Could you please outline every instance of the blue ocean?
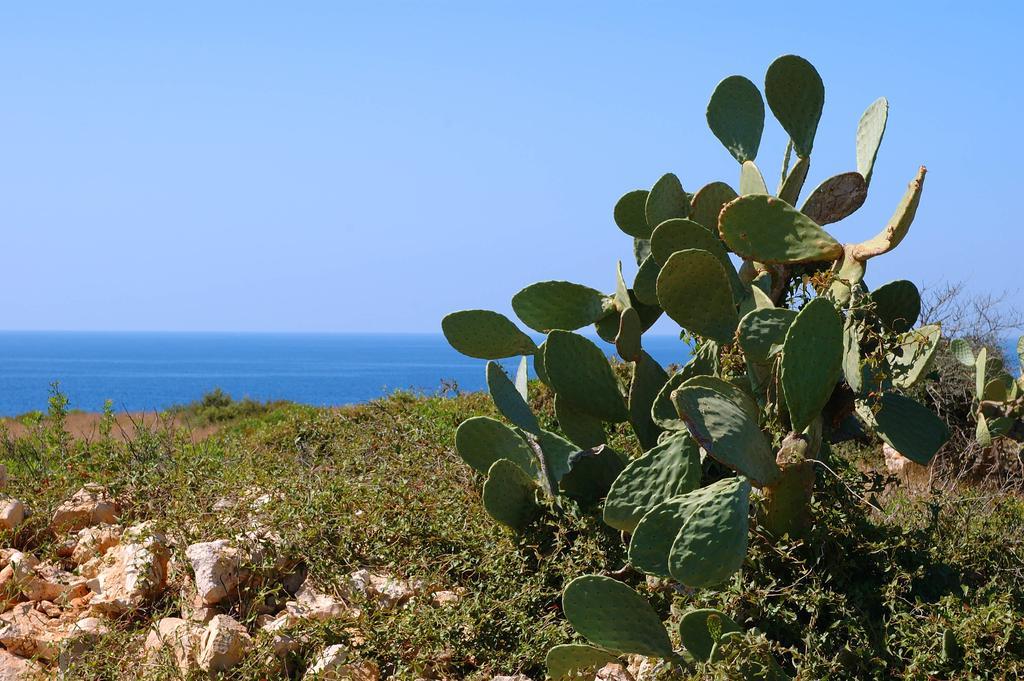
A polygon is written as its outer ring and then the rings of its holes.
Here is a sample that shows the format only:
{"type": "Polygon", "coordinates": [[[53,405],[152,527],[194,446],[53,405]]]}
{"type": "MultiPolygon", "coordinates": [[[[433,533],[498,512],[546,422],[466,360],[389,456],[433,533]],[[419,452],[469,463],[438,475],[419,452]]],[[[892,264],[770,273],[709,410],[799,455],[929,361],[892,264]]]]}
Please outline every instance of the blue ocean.
{"type": "MultiPolygon", "coordinates": [[[[98,412],[109,398],[117,411],[157,410],[197,400],[205,393],[217,387],[237,398],[248,397],[259,400],[287,400],[322,406],[343,405],[371,400],[401,389],[426,394],[437,393],[444,382],[454,383],[463,391],[484,389],[485,361],[464,357],[450,348],[441,334],[268,334],[200,333],[0,332],[0,417],[46,409],[50,384],[58,381],[72,408],[98,412]]],[[[688,349],[676,336],[645,336],[645,348],[664,365],[686,361],[688,349]]],[[[611,345],[601,344],[610,355],[614,350],[611,345]]],[[[514,371],[514,360],[504,364],[514,371]]]]}

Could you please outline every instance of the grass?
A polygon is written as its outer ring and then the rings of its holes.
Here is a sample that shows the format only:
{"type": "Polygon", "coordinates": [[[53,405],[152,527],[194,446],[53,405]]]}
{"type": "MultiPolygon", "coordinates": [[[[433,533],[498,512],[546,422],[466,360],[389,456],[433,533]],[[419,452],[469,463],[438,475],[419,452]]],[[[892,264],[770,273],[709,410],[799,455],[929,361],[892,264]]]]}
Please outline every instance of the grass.
{"type": "MultiPolygon", "coordinates": [[[[57,541],[44,529],[54,507],[85,482],[101,482],[124,502],[123,523],[156,519],[173,541],[173,582],[185,576],[184,550],[190,543],[237,535],[252,523],[245,503],[221,511],[217,501],[270,493],[262,521],[281,536],[275,553],[301,560],[317,583],[340,594],[351,571],[366,567],[447,589],[465,587],[467,595],[453,607],[439,608],[423,601],[393,612],[365,604],[362,617],[307,626],[305,644],[278,669],[266,642],[229,676],[242,679],[298,675],[325,643],[347,643],[357,657],[377,662],[384,677],[464,679],[519,672],[543,679],[546,649],[575,639],[560,610],[560,590],[573,576],[621,568],[626,561],[620,537],[599,521],[599,510],[572,509],[542,517],[525,536],[516,537],[494,525],[478,500],[481,481],[451,450],[455,428],[467,416],[493,412],[487,397],[475,393],[450,399],[398,393],[384,400],[336,411],[280,404],[224,419],[216,436],[194,442],[187,431],[145,430],[127,443],[107,437],[86,443],[71,441],[55,432],[2,442],[11,477],[9,493],[27,502],[35,513],[16,534],[0,543],[27,548],[42,558],[54,555],[57,541]]],[[[720,606],[748,628],[747,640],[773,654],[788,671],[807,679],[875,679],[1016,678],[1024,673],[1024,504],[1015,496],[989,496],[970,490],[912,497],[886,485],[887,480],[836,459],[816,503],[817,529],[808,543],[774,543],[755,533],[745,569],[722,589],[683,594],[631,579],[673,623],[690,606],[720,606]],[[943,660],[940,641],[948,628],[966,652],[961,660],[943,660]]],[[[82,679],[166,678],[173,674],[167,666],[144,673],[123,661],[141,658],[141,645],[151,620],[180,610],[179,589],[172,587],[156,605],[120,622],[67,676],[82,679]]],[[[228,613],[251,626],[263,607],[284,597],[276,580],[256,584],[228,613]]],[[[550,396],[538,385],[532,401],[547,426],[552,422],[550,396]]],[[[735,678],[736,666],[697,670],[698,678],[735,678]]],[[[625,448],[624,430],[611,441],[625,448]]]]}

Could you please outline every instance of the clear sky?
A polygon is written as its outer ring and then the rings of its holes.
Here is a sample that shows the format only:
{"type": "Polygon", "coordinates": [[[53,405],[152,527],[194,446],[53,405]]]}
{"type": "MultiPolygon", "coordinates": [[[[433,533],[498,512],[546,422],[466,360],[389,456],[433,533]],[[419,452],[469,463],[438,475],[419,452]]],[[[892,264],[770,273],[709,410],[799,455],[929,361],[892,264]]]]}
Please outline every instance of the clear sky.
{"type": "MultiPolygon", "coordinates": [[[[867,281],[966,279],[974,289],[1019,289],[1022,252],[1020,131],[1024,115],[1021,3],[818,2],[801,3],[489,2],[102,2],[6,3],[0,11],[0,194],[2,329],[112,330],[437,331],[443,313],[471,306],[507,310],[512,293],[538,279],[567,279],[612,291],[617,258],[633,271],[630,240],[613,226],[612,209],[617,197],[672,170],[691,192],[712,179],[736,183],[739,167],[708,130],[704,117],[707,100],[719,79],[738,72],[761,84],[770,60],[790,51],[812,60],[826,83],[826,102],[807,186],[855,166],[854,131],[861,111],[880,94],[890,98],[890,119],[866,206],[832,231],[842,241],[862,240],[882,227],[920,163],[930,168],[922,205],[909,238],[893,253],[871,262],[867,281]]],[[[758,161],[774,187],[785,141],[770,113],[758,161]]]]}

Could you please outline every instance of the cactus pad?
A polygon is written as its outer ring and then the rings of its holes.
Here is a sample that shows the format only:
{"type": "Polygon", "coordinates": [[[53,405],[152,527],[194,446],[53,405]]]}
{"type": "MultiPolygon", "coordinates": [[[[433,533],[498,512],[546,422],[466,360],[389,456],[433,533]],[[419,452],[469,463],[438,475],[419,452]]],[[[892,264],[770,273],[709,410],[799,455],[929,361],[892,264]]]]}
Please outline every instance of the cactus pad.
{"type": "Polygon", "coordinates": [[[649,193],[647,190],[635,190],[627,193],[620,198],[613,209],[614,220],[619,228],[627,234],[639,239],[650,239],[651,229],[647,224],[646,213],[646,204],[649,193]]]}
{"type": "Polygon", "coordinates": [[[643,330],[641,321],[637,312],[632,306],[621,311],[619,329],[615,341],[616,349],[621,359],[626,362],[634,362],[638,360],[642,352],[641,337],[643,330]]]}
{"type": "Polygon", "coordinates": [[[512,299],[512,307],[518,317],[530,328],[545,333],[553,329],[574,330],[594,323],[606,313],[606,296],[598,291],[582,285],[564,281],[545,281],[530,285],[518,292],[512,299]]]}
{"type": "Polygon", "coordinates": [[[719,226],[722,237],[731,250],[742,257],[766,263],[778,263],[789,264],[837,260],[843,255],[843,246],[812,220],[781,200],[770,196],[755,195],[741,197],[726,205],[720,217],[719,226]]]}
{"type": "Polygon", "coordinates": [[[689,219],[674,219],[665,222],[657,227],[652,235],[651,244],[652,254],[656,261],[662,265],[676,252],[689,249],[698,249],[707,251],[719,258],[728,258],[727,253],[719,238],[703,226],[689,219]]]}
{"type": "Polygon", "coordinates": [[[762,174],[753,161],[744,161],[741,166],[740,180],[739,185],[739,192],[740,196],[753,194],[764,195],[768,195],[768,189],[762,174]]]}
{"type": "Polygon", "coordinates": [[[672,319],[691,332],[725,343],[732,339],[738,320],[730,280],[719,259],[706,250],[688,249],[672,254],[665,263],[659,275],[657,284],[658,296],[661,306],[672,319]]]}
{"type": "Polygon", "coordinates": [[[660,271],[660,265],[651,253],[640,263],[638,271],[634,281],[633,290],[637,300],[646,305],[651,306],[658,306],[656,283],[658,275],[660,271]]]}
{"type": "Polygon", "coordinates": [[[716,87],[709,102],[706,115],[710,129],[738,162],[752,161],[756,158],[764,126],[765,113],[764,102],[756,85],[748,79],[738,75],[725,78],[716,87]]]}
{"type": "Polygon", "coordinates": [[[494,462],[489,470],[487,479],[483,487],[482,499],[485,509],[492,518],[516,531],[522,531],[536,515],[539,509],[536,503],[536,485],[518,465],[506,459],[501,459],[494,462]]]}
{"type": "Polygon", "coordinates": [[[512,423],[524,430],[535,435],[539,433],[540,427],[534,414],[504,370],[498,363],[491,361],[487,363],[486,378],[490,395],[499,412],[512,423]]]}
{"type": "Polygon", "coordinates": [[[594,447],[605,443],[606,437],[603,422],[599,419],[574,407],[571,403],[562,396],[556,395],[554,401],[554,412],[560,428],[574,444],[583,449],[594,447]]]}
{"type": "Polygon", "coordinates": [[[546,430],[541,430],[538,440],[544,459],[544,464],[553,491],[557,491],[557,483],[569,470],[568,459],[580,448],[558,435],[546,430]]]}
{"type": "Polygon", "coordinates": [[[760,486],[772,484],[780,475],[770,444],[755,420],[743,406],[714,390],[704,386],[683,386],[672,394],[673,402],[691,434],[708,453],[722,464],[748,477],[760,486]]]}
{"type": "Polygon", "coordinates": [[[921,301],[920,294],[915,284],[907,280],[897,280],[888,283],[871,292],[871,300],[875,303],[877,315],[891,332],[898,333],[904,333],[910,330],[916,322],[921,310],[921,301]]]}
{"type": "Polygon", "coordinates": [[[926,168],[921,166],[916,177],[910,184],[900,203],[884,229],[872,239],[854,246],[852,252],[854,258],[861,261],[889,252],[903,240],[908,232],[914,219],[923,189],[926,172],[926,168]]]}
{"type": "Polygon", "coordinates": [[[645,216],[648,226],[652,230],[666,220],[676,218],[684,218],[688,216],[690,205],[689,198],[677,176],[669,172],[661,177],[651,189],[645,203],[645,216]]]}
{"type": "Polygon", "coordinates": [[[739,196],[729,185],[723,182],[712,182],[698,190],[691,201],[690,219],[702,225],[715,234],[718,234],[718,217],[723,206],[739,196]]]}
{"type": "Polygon", "coordinates": [[[606,665],[617,661],[616,656],[602,649],[582,644],[564,644],[555,646],[550,649],[546,657],[546,664],[548,676],[553,681],[561,681],[585,675],[592,677],[598,669],[606,665]]]}
{"type": "Polygon", "coordinates": [[[689,514],[707,499],[709,488],[698,488],[688,493],[668,499],[652,507],[641,519],[632,533],[628,551],[629,561],[632,566],[643,573],[666,578],[670,577],[668,558],[672,545],[689,514]]]}
{"type": "MultiPolygon", "coordinates": [[[[973,367],[975,364],[975,356],[969,342],[963,339],[956,339],[950,342],[950,349],[957,360],[963,365],[967,367],[973,367]]],[[[1024,367],[1024,361],[1022,361],[1021,366],[1024,367]]]]}
{"type": "Polygon", "coordinates": [[[785,55],[777,59],[769,66],[765,81],[765,95],[770,109],[792,140],[794,149],[800,158],[806,158],[810,156],[823,107],[825,95],[823,83],[817,71],[806,59],[793,55],[785,55]]]}
{"type": "Polygon", "coordinates": [[[595,575],[589,575],[575,579],[566,586],[562,600],[564,613],[577,632],[593,644],[620,653],[632,653],[652,657],[671,658],[673,654],[671,642],[659,616],[642,596],[628,586],[611,578],[595,575]]]}
{"type": "Polygon", "coordinates": [[[798,200],[807,176],[810,165],[810,158],[799,158],[782,183],[779,188],[778,197],[791,205],[795,205],[798,200]]]}
{"type": "Polygon", "coordinates": [[[506,458],[516,464],[532,477],[537,477],[538,467],[536,459],[531,448],[516,431],[497,420],[489,417],[480,416],[470,418],[460,424],[456,432],[455,442],[457,452],[466,463],[479,472],[486,474],[495,461],[506,458]]]}
{"type": "Polygon", "coordinates": [[[896,387],[907,389],[913,386],[930,371],[938,348],[941,335],[941,327],[937,324],[931,324],[907,332],[900,337],[899,353],[886,357],[893,371],[893,383],[896,387]]]}
{"type": "Polygon", "coordinates": [[[644,515],[656,505],[673,497],[688,493],[698,487],[701,475],[701,465],[698,444],[687,434],[678,432],[630,463],[614,482],[608,493],[604,507],[604,520],[608,525],[625,532],[632,533],[644,515]]]}
{"type": "Polygon", "coordinates": [[[703,503],[698,504],[686,518],[670,549],[668,563],[671,576],[687,586],[698,588],[710,587],[721,583],[741,567],[747,551],[749,526],[749,498],[751,486],[747,480],[738,477],[724,479],[704,488],[703,503]]]}
{"type": "MultiPolygon", "coordinates": [[[[672,401],[671,395],[688,377],[680,372],[671,375],[659,391],[652,405],[651,412],[652,420],[662,428],[669,430],[686,430],[685,424],[680,418],[672,401]]],[[[695,357],[691,362],[697,361],[695,357]]]]}
{"type": "Polygon", "coordinates": [[[605,497],[613,483],[625,467],[624,459],[620,454],[606,445],[601,445],[596,448],[578,451],[569,457],[568,463],[569,471],[560,478],[559,487],[562,493],[584,504],[591,504],[605,497]]]}
{"type": "Polygon", "coordinates": [[[766,308],[754,310],[744,316],[740,321],[738,335],[739,343],[748,361],[758,364],[765,364],[769,362],[770,357],[782,348],[786,334],[797,314],[795,311],[783,308],[766,308]]]}
{"type": "Polygon", "coordinates": [[[669,378],[664,369],[648,353],[641,353],[640,359],[635,363],[628,398],[629,420],[642,448],[648,449],[656,444],[662,428],[652,420],[652,406],[657,396],[669,378]]]}
{"type": "Polygon", "coordinates": [[[801,432],[818,416],[828,401],[842,373],[843,365],[843,320],[831,302],[824,298],[815,298],[798,313],[787,333],[783,349],[781,380],[794,432],[801,432]]]}
{"type": "Polygon", "coordinates": [[[724,613],[715,609],[699,609],[686,612],[680,620],[679,631],[681,642],[686,649],[697,661],[709,661],[716,642],[725,634],[732,632],[742,632],[741,628],[734,620],[724,613]]]}
{"type": "Polygon", "coordinates": [[[862,175],[858,172],[848,172],[831,177],[822,182],[810,195],[800,210],[819,225],[825,225],[840,221],[851,215],[862,206],[867,196],[867,185],[862,175]]]}
{"type": "Polygon", "coordinates": [[[886,98],[882,97],[872,103],[864,112],[858,124],[856,136],[856,148],[857,170],[864,177],[866,184],[870,183],[874,165],[887,123],[888,105],[886,98]]]}
{"type": "Polygon", "coordinates": [[[927,465],[933,456],[948,438],[948,431],[944,422],[930,410],[912,399],[895,393],[884,393],[875,405],[866,401],[858,402],[857,413],[868,425],[873,427],[882,439],[904,456],[921,465],[927,465]]]}
{"type": "Polygon", "coordinates": [[[537,351],[535,343],[510,320],[499,313],[487,310],[465,310],[451,313],[442,319],[442,330],[447,340],[452,347],[461,353],[471,357],[490,360],[522,355],[532,354],[537,351]]]}
{"type": "Polygon", "coordinates": [[[594,343],[580,335],[567,331],[555,330],[550,333],[545,344],[544,359],[545,370],[556,393],[563,396],[579,409],[605,421],[618,422],[626,420],[628,415],[618,383],[604,354],[594,343]]]}

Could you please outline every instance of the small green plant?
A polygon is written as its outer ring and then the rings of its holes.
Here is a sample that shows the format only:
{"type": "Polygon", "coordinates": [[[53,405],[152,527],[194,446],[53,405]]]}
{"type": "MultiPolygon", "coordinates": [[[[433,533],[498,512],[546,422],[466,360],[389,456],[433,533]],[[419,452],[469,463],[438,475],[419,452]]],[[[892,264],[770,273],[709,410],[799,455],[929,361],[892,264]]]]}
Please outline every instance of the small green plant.
{"type": "Polygon", "coordinates": [[[962,364],[975,369],[975,414],[977,422],[976,437],[978,444],[983,447],[990,447],[997,438],[1005,438],[1024,443],[1024,334],[1018,340],[1016,348],[1021,374],[1015,379],[999,358],[989,358],[987,348],[983,346],[975,353],[969,342],[963,339],[956,339],[951,344],[951,349],[956,357],[962,364]]]}
{"type": "MultiPolygon", "coordinates": [[[[614,205],[613,220],[632,240],[638,271],[630,286],[618,265],[615,292],[608,294],[568,281],[546,281],[527,286],[512,298],[513,311],[528,328],[547,335],[540,345],[502,314],[468,309],[445,316],[441,326],[450,344],[464,354],[487,360],[488,388],[498,410],[511,425],[480,416],[461,425],[455,443],[464,460],[486,476],[483,504],[496,520],[521,531],[546,503],[557,513],[564,498],[585,505],[604,499],[603,520],[627,535],[632,568],[692,588],[713,588],[728,580],[745,563],[752,515],[759,531],[778,538],[807,536],[819,464],[830,457],[830,445],[871,432],[917,463],[926,464],[947,438],[947,427],[936,415],[904,393],[927,374],[942,335],[937,324],[915,328],[922,304],[916,285],[903,279],[869,290],[863,279],[870,259],[892,251],[906,237],[920,201],[926,170],[921,167],[886,226],[867,242],[842,244],[822,227],[850,216],[864,204],[889,111],[884,97],[868,106],[856,129],[856,170],[826,178],[796,209],[809,170],[811,153],[824,102],[824,87],[817,71],[804,59],[788,54],[771,63],[765,79],[765,99],[790,139],[774,196],[756,163],[765,117],[764,101],[756,85],[740,75],[727,78],[716,87],[707,109],[708,126],[740,165],[739,192],[723,182],[710,182],[691,195],[675,174],[664,174],[650,189],[629,191],[614,205]],[[671,375],[644,350],[643,335],[663,314],[678,323],[693,357],[681,370],[671,375]],[[532,355],[537,376],[553,390],[560,434],[541,428],[525,397],[526,357],[532,355]],[[607,447],[608,426],[628,422],[644,455],[631,460],[607,447]],[[630,369],[627,382],[620,382],[601,348],[576,331],[591,324],[630,369]],[[518,380],[513,382],[494,360],[522,355],[518,380]]],[[[687,665],[714,661],[728,648],[733,659],[745,639],[725,613],[684,614],[680,637],[684,650],[677,653],[659,617],[636,591],[612,578],[590,575],[571,582],[562,598],[566,617],[592,647],[558,647],[552,651],[551,674],[556,677],[621,654],[636,653],[687,665]]],[[[763,677],[783,674],[774,659],[750,649],[744,663],[763,677]]]]}

